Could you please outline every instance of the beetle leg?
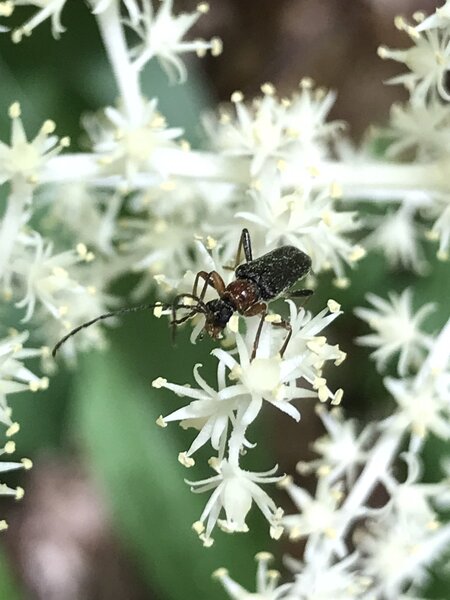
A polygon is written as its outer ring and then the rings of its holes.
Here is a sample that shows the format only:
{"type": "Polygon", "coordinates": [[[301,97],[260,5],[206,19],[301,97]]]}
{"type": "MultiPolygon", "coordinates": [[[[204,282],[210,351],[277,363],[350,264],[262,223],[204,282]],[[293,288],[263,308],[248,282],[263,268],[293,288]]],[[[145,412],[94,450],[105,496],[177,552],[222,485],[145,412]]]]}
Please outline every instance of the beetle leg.
{"type": "Polygon", "coordinates": [[[175,343],[176,326],[189,318],[198,311],[198,307],[202,302],[200,298],[195,294],[184,293],[182,294],[178,294],[174,299],[172,305],[172,319],[170,323],[172,326],[172,343],[175,343]],[[179,319],[176,318],[176,313],[178,308],[185,308],[190,309],[190,313],[185,318],[179,319]],[[190,306],[179,302],[185,298],[191,298],[197,302],[196,306],[194,305],[190,306]]]}
{"type": "Polygon", "coordinates": [[[241,233],[240,239],[236,256],[234,266],[232,267],[228,266],[224,266],[225,269],[235,271],[237,267],[241,262],[241,258],[242,250],[244,250],[244,254],[246,262],[249,262],[253,260],[252,255],[251,238],[248,229],[244,228],[241,233]]]}
{"type": "Polygon", "coordinates": [[[240,263],[240,256],[243,248],[246,261],[247,262],[253,261],[252,253],[251,240],[249,232],[247,228],[244,228],[242,231],[238,248],[238,252],[237,252],[235,264],[235,269],[240,263]]]}
{"type": "Polygon", "coordinates": [[[301,289],[299,290],[294,290],[287,293],[286,297],[294,299],[299,298],[305,298],[304,302],[301,305],[301,307],[304,307],[309,298],[314,294],[314,290],[308,289],[301,289]]]}
{"type": "Polygon", "coordinates": [[[253,348],[250,360],[252,361],[255,358],[257,349],[258,347],[264,321],[267,314],[267,305],[262,302],[258,302],[249,307],[243,314],[245,316],[255,316],[259,314],[261,315],[253,346],[253,348]]]}
{"type": "Polygon", "coordinates": [[[289,321],[283,320],[282,321],[273,323],[272,325],[276,327],[281,327],[287,330],[287,334],[279,353],[282,358],[292,336],[292,327],[289,321]]]}
{"type": "Polygon", "coordinates": [[[204,279],[204,284],[202,290],[200,294],[200,301],[203,301],[206,294],[207,287],[209,285],[215,289],[219,295],[221,297],[226,288],[225,283],[222,278],[218,272],[214,271],[208,273],[205,271],[201,271],[196,274],[193,289],[193,295],[196,295],[199,281],[200,277],[204,279]]]}

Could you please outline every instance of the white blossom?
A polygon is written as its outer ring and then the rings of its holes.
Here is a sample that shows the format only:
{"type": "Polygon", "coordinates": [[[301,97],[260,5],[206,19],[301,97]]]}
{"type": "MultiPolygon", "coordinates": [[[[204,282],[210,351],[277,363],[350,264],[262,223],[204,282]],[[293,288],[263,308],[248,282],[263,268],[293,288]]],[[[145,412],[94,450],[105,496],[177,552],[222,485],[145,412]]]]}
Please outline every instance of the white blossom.
{"type": "Polygon", "coordinates": [[[297,420],[301,419],[299,411],[290,403],[294,398],[316,397],[315,392],[297,384],[303,357],[296,357],[288,359],[281,358],[278,353],[272,353],[270,347],[270,330],[272,326],[268,324],[262,334],[255,358],[251,359],[251,345],[247,344],[239,332],[236,333],[236,341],[238,353],[238,360],[231,353],[221,349],[212,350],[212,354],[229,369],[229,378],[237,383],[228,388],[230,393],[245,399],[246,410],[242,417],[247,425],[254,421],[261,409],[264,400],[297,420]]]}
{"type": "Polygon", "coordinates": [[[398,412],[387,419],[386,424],[409,429],[418,437],[423,437],[431,433],[445,440],[450,439],[450,373],[433,374],[424,382],[417,386],[417,380],[413,378],[396,380],[392,378],[385,378],[384,383],[398,405],[398,412]]]}
{"type": "Polygon", "coordinates": [[[253,593],[248,591],[230,577],[227,570],[223,568],[216,570],[212,576],[216,578],[220,581],[228,595],[233,600],[271,600],[283,600],[295,599],[290,593],[293,584],[289,584],[278,585],[280,574],[278,571],[268,568],[269,564],[274,558],[269,552],[259,552],[255,558],[258,564],[256,579],[256,591],[253,593]]]}
{"type": "Polygon", "coordinates": [[[448,30],[430,29],[420,32],[399,16],[396,20],[397,27],[407,33],[414,44],[411,48],[404,50],[392,50],[382,46],[378,49],[379,56],[384,59],[391,59],[405,64],[410,72],[390,79],[387,83],[396,84],[403,84],[411,93],[417,101],[424,101],[429,97],[436,97],[437,93],[443,100],[450,100],[450,96],[445,86],[445,76],[450,67],[450,36],[448,30]]]}
{"type": "Polygon", "coordinates": [[[359,556],[355,553],[330,566],[325,566],[318,555],[303,563],[289,558],[286,562],[295,575],[295,580],[292,589],[292,596],[297,600],[348,600],[357,599],[371,600],[372,596],[367,597],[366,593],[371,581],[368,577],[359,572],[359,556]]]}
{"type": "Polygon", "coordinates": [[[298,471],[303,474],[315,471],[318,476],[326,477],[331,481],[335,481],[345,473],[348,485],[354,482],[357,469],[367,458],[369,450],[368,443],[373,436],[373,427],[367,426],[358,434],[358,423],[353,419],[345,419],[341,410],[337,407],[328,412],[323,405],[318,405],[316,409],[328,434],[318,438],[312,443],[311,448],[321,457],[308,462],[300,461],[297,465],[298,471]]]}
{"type": "Polygon", "coordinates": [[[9,115],[12,121],[11,137],[10,146],[0,141],[0,184],[16,177],[21,177],[28,183],[34,185],[38,183],[41,172],[48,160],[60,152],[62,148],[67,147],[69,143],[68,137],[59,139],[53,135],[55,128],[55,123],[50,120],[45,121],[38,133],[32,141],[28,141],[25,132],[21,118],[21,111],[19,103],[13,103],[9,109],[9,115]]]}
{"type": "Polygon", "coordinates": [[[269,471],[261,473],[253,473],[242,469],[236,465],[224,460],[220,462],[211,459],[211,464],[218,474],[207,479],[195,482],[187,481],[193,492],[202,493],[214,489],[198,522],[194,523],[194,528],[206,547],[212,544],[211,533],[217,523],[224,532],[247,532],[248,528],[245,521],[253,502],[255,502],[270,525],[271,536],[277,539],[281,535],[280,520],[282,512],[270,497],[258,484],[274,483],[279,481],[285,476],[273,476],[277,469],[277,465],[269,471]],[[218,519],[223,509],[226,519],[218,519]],[[204,524],[206,520],[206,529],[204,524]]]}
{"type": "Polygon", "coordinates": [[[440,28],[444,29],[450,27],[450,4],[448,0],[445,0],[445,3],[441,6],[436,8],[435,12],[428,17],[426,17],[424,13],[419,13],[417,16],[418,25],[416,27],[416,31],[423,31],[429,29],[440,28]]]}
{"type": "Polygon", "coordinates": [[[67,313],[66,301],[72,294],[81,295],[87,290],[81,284],[70,276],[69,268],[83,261],[88,262],[93,259],[93,254],[89,252],[83,244],[78,244],[76,250],[70,250],[54,254],[52,243],[46,243],[38,233],[29,238],[25,238],[23,242],[24,250],[23,254],[16,257],[12,264],[12,270],[15,275],[23,278],[24,295],[22,299],[16,303],[17,307],[27,309],[23,321],[29,321],[34,313],[37,302],[43,305],[52,316],[57,319],[62,319],[67,313]]]}
{"type": "Polygon", "coordinates": [[[429,102],[410,102],[403,104],[396,103],[391,106],[389,127],[385,132],[391,141],[387,149],[386,156],[394,158],[401,157],[412,151],[418,161],[422,162],[442,158],[450,153],[450,106],[433,97],[429,102]]]}
{"type": "Polygon", "coordinates": [[[430,348],[432,337],[421,331],[420,326],[428,314],[434,310],[434,304],[427,304],[420,308],[414,316],[412,306],[412,293],[410,289],[406,289],[402,294],[398,295],[394,293],[389,293],[389,302],[371,293],[367,295],[368,301],[373,305],[374,309],[360,308],[354,309],[357,316],[366,321],[375,333],[358,337],[356,341],[362,345],[377,348],[371,355],[376,362],[378,370],[383,371],[391,358],[399,352],[398,373],[403,376],[412,368],[417,368],[422,362],[425,351],[430,348]]]}
{"type": "Polygon", "coordinates": [[[155,12],[151,0],[143,3],[141,13],[135,21],[130,20],[129,25],[141,39],[141,43],[133,48],[131,54],[134,59],[133,65],[137,70],[141,70],[147,62],[156,56],[171,80],[182,82],[186,80],[187,74],[185,66],[179,55],[191,52],[196,52],[198,56],[204,56],[209,49],[214,57],[222,52],[222,45],[219,38],[214,38],[209,41],[199,39],[185,42],[184,37],[201,16],[209,10],[207,2],[200,2],[195,12],[173,15],[173,0],[161,0],[159,9],[155,12]]]}
{"type": "Polygon", "coordinates": [[[406,527],[403,522],[399,522],[395,513],[381,521],[373,522],[369,528],[369,534],[358,533],[358,547],[364,556],[364,571],[376,580],[376,588],[379,594],[389,600],[397,600],[407,584],[421,585],[428,579],[428,568],[439,556],[448,545],[450,541],[450,526],[445,526],[436,530],[432,528],[422,528],[415,525],[414,519],[410,520],[406,527]]]}
{"type": "Polygon", "coordinates": [[[222,109],[218,122],[212,117],[205,119],[205,125],[214,146],[226,154],[250,157],[251,161],[250,174],[254,177],[260,175],[270,162],[279,161],[293,162],[308,175],[313,168],[317,169],[321,159],[328,154],[326,143],[340,125],[336,123],[326,123],[326,118],[335,98],[334,94],[320,89],[315,89],[310,79],[303,79],[300,85],[300,92],[289,98],[277,99],[274,86],[266,82],[261,88],[263,95],[255,99],[248,106],[244,102],[244,95],[240,92],[234,92],[231,99],[235,109],[236,118],[228,108],[222,109]]]}
{"type": "Polygon", "coordinates": [[[61,22],[61,15],[67,0],[10,0],[14,6],[32,6],[38,9],[31,18],[18,28],[13,31],[12,37],[13,41],[17,43],[21,41],[24,36],[29,36],[35,28],[50,17],[53,36],[58,39],[65,30],[61,22]]]}
{"type": "Polygon", "coordinates": [[[218,391],[214,390],[199,374],[201,363],[194,366],[194,378],[200,389],[193,388],[189,385],[184,386],[168,383],[164,378],[158,378],[153,382],[153,386],[159,388],[163,387],[172,391],[180,396],[195,399],[189,405],[177,410],[163,418],[158,420],[159,424],[164,425],[172,421],[180,421],[180,425],[185,429],[190,428],[198,429],[199,433],[186,453],[181,455],[184,464],[191,467],[194,461],[186,462],[193,454],[210,439],[213,448],[219,452],[219,459],[223,459],[229,422],[234,423],[237,406],[239,398],[234,395],[234,389],[226,387],[224,365],[219,363],[217,372],[218,386],[218,391]]]}
{"type": "Polygon", "coordinates": [[[12,412],[8,402],[8,395],[28,390],[33,391],[44,390],[49,386],[49,381],[47,377],[40,378],[27,368],[23,363],[24,359],[40,356],[45,352],[45,349],[34,349],[24,348],[23,345],[28,337],[28,332],[17,333],[12,331],[11,335],[0,340],[0,422],[9,428],[11,433],[17,429],[17,424],[14,424],[11,418],[12,412]]]}
{"type": "Polygon", "coordinates": [[[437,483],[420,483],[421,470],[418,456],[413,453],[405,453],[404,458],[408,468],[407,476],[404,482],[400,483],[394,476],[392,472],[382,474],[382,481],[390,497],[386,510],[394,511],[398,520],[403,523],[405,527],[419,527],[430,530],[437,529],[440,524],[434,505],[443,508],[450,505],[450,498],[447,503],[443,502],[450,492],[450,485],[448,481],[444,481],[437,483]]]}
{"type": "Polygon", "coordinates": [[[337,283],[343,288],[348,281],[345,276],[344,264],[353,264],[364,256],[364,250],[350,239],[350,235],[360,227],[355,212],[346,210],[338,211],[336,206],[340,191],[334,186],[327,190],[315,192],[310,189],[300,189],[283,192],[280,176],[272,174],[262,178],[256,189],[252,193],[254,210],[241,210],[235,214],[239,218],[258,227],[264,236],[266,248],[270,249],[282,245],[294,245],[310,256],[312,261],[312,271],[317,274],[322,271],[332,269],[337,277],[337,283]]]}
{"type": "Polygon", "coordinates": [[[383,252],[391,268],[400,268],[412,270],[422,275],[426,268],[426,262],[418,240],[418,226],[414,219],[415,213],[414,207],[403,205],[397,210],[378,217],[373,216],[367,223],[374,229],[364,241],[366,249],[376,249],[383,252]]]}
{"type": "Polygon", "coordinates": [[[326,385],[326,381],[323,377],[323,369],[326,362],[333,361],[335,366],[339,366],[346,359],[346,354],[340,350],[338,345],[332,346],[328,344],[325,336],[319,334],[335,320],[342,312],[338,303],[331,299],[327,302],[327,307],[314,316],[302,307],[298,308],[293,301],[285,300],[289,307],[289,322],[292,332],[292,336],[285,353],[286,358],[302,357],[299,369],[301,376],[312,385],[314,389],[318,389],[318,397],[323,402],[332,397],[335,403],[339,405],[341,393],[333,394],[326,385]]]}
{"type": "MultiPolygon", "coordinates": [[[[282,518],[282,523],[292,540],[298,540],[313,534],[322,534],[331,538],[335,538],[343,516],[339,509],[343,496],[342,486],[338,484],[330,486],[328,479],[324,477],[319,478],[315,495],[313,496],[303,488],[294,484],[288,476],[281,483],[298,509],[300,513],[287,515],[282,518]]],[[[341,557],[347,553],[343,541],[338,540],[338,550],[341,557]]],[[[354,519],[359,515],[355,514],[354,519]]]]}
{"type": "Polygon", "coordinates": [[[88,116],[84,118],[84,125],[92,143],[94,152],[99,155],[99,159],[104,167],[124,175],[126,182],[132,182],[135,176],[143,170],[152,172],[155,168],[152,162],[153,153],[157,148],[173,146],[173,140],[182,134],[182,130],[178,128],[168,128],[165,119],[157,110],[157,98],[146,102],[139,122],[130,122],[127,115],[121,108],[107,107],[101,116],[88,116]]]}
{"type": "MultiPolygon", "coordinates": [[[[28,470],[32,468],[32,460],[25,458],[18,462],[0,460],[0,473],[5,473],[20,469],[28,470]]],[[[19,486],[20,487],[13,488],[4,483],[0,482],[0,496],[8,496],[18,500],[22,499],[24,492],[23,488],[19,486]]],[[[16,450],[16,445],[12,440],[8,440],[4,446],[0,450],[0,456],[9,455],[13,454],[16,450]]],[[[8,525],[6,521],[2,519],[0,522],[0,531],[7,529],[8,525]]]]}

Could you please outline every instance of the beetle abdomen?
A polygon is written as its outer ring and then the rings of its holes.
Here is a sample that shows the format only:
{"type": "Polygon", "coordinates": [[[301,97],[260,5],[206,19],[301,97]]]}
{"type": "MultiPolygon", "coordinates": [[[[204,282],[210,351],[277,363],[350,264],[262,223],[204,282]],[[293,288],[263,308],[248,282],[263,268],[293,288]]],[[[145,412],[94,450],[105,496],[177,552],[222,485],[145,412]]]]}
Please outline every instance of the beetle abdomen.
{"type": "Polygon", "coordinates": [[[260,291],[260,298],[263,300],[269,300],[276,297],[291,287],[300,279],[308,273],[311,267],[311,260],[309,256],[294,246],[284,246],[273,250],[256,259],[238,266],[235,272],[237,279],[249,279],[257,284],[260,291]]]}

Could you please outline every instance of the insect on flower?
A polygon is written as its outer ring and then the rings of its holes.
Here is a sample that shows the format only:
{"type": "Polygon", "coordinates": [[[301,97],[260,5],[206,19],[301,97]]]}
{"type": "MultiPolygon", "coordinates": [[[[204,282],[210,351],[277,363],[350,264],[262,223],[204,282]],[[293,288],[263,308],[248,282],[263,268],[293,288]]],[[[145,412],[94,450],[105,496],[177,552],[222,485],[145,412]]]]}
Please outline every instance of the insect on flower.
{"type": "MultiPolygon", "coordinates": [[[[236,279],[227,285],[217,271],[199,271],[195,277],[192,293],[183,293],[176,296],[172,303],[145,304],[126,308],[104,314],[75,328],[57,343],[52,352],[54,356],[61,345],[71,336],[100,320],[126,313],[160,307],[172,310],[172,324],[174,334],[177,327],[198,313],[205,315],[204,330],[214,339],[218,338],[235,312],[245,316],[261,316],[254,341],[251,359],[255,357],[264,321],[268,311],[268,302],[284,294],[292,298],[308,297],[314,292],[309,289],[287,291],[310,271],[311,261],[309,256],[294,246],[283,246],[273,250],[253,260],[250,235],[245,227],[241,234],[234,267],[236,279]],[[203,302],[209,285],[217,291],[220,298],[203,302]],[[187,309],[188,313],[177,319],[178,309],[187,309]],[[242,251],[244,251],[245,262],[240,264],[242,251]],[[198,291],[201,278],[204,281],[199,295],[198,291]],[[186,304],[187,299],[194,300],[195,304],[186,304]]],[[[280,350],[281,357],[289,342],[292,333],[290,322],[282,319],[272,325],[287,329],[287,335],[280,350]]]]}

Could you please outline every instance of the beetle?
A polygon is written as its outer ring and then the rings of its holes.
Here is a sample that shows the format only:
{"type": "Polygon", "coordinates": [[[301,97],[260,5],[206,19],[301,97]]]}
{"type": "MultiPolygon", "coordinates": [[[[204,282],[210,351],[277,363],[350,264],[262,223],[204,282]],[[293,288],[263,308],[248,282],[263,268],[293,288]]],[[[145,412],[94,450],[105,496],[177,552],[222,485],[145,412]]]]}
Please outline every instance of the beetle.
{"type": "MultiPolygon", "coordinates": [[[[148,304],[125,308],[102,315],[73,329],[54,346],[52,353],[53,357],[65,341],[82,329],[102,320],[116,315],[158,307],[172,310],[172,324],[174,336],[176,327],[198,313],[205,314],[204,330],[214,339],[218,338],[235,312],[247,317],[261,315],[253,346],[251,360],[255,357],[264,321],[268,311],[268,303],[286,293],[291,298],[309,297],[313,293],[311,289],[289,290],[299,280],[308,274],[311,268],[311,257],[294,246],[283,246],[270,251],[258,258],[253,259],[250,235],[245,227],[241,234],[234,267],[235,279],[227,285],[217,271],[199,271],[195,277],[192,293],[183,293],[176,296],[171,304],[160,303],[148,304]],[[219,297],[207,302],[203,301],[209,286],[215,289],[219,297]],[[182,318],[177,318],[177,311],[180,307],[189,311],[182,318]],[[198,291],[201,278],[204,282],[199,295],[198,291]],[[240,264],[242,251],[244,252],[245,262],[240,264]],[[194,304],[186,304],[186,299],[194,300],[194,304]]],[[[279,354],[283,356],[292,334],[290,321],[282,320],[272,324],[288,331],[279,354]]]]}

